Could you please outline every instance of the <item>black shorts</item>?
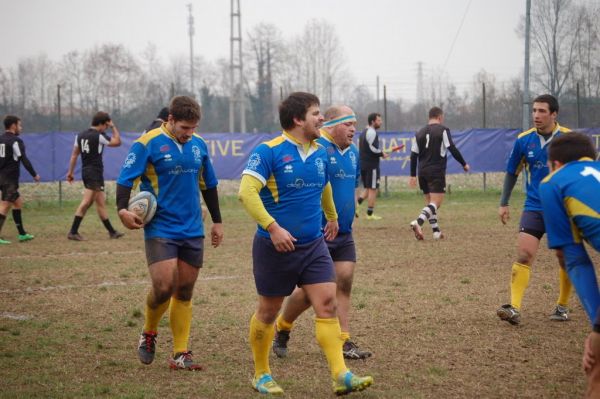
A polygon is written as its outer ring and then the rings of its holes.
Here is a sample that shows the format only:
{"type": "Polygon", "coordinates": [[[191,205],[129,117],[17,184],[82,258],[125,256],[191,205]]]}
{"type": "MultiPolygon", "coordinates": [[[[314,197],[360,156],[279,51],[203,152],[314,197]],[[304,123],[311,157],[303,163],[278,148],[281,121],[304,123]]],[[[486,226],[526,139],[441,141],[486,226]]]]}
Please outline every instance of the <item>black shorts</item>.
{"type": "Polygon", "coordinates": [[[361,177],[363,184],[364,188],[376,189],[379,188],[380,182],[380,170],[378,166],[377,168],[361,169],[361,177]]]}
{"type": "Polygon", "coordinates": [[[526,233],[535,237],[538,239],[541,239],[545,233],[545,226],[542,211],[523,211],[521,216],[519,228],[519,232],[526,233]]]}
{"type": "Polygon", "coordinates": [[[277,252],[271,239],[255,234],[252,251],[253,261],[253,272],[257,291],[259,295],[269,297],[280,297],[290,295],[296,286],[307,285],[328,282],[335,282],[335,273],[334,266],[323,236],[310,242],[301,244],[295,244],[295,250],[290,252],[277,252]]]}
{"type": "Polygon", "coordinates": [[[445,174],[440,176],[419,176],[418,179],[420,188],[424,194],[437,193],[445,193],[446,182],[445,179],[445,174]]]}
{"type": "Polygon", "coordinates": [[[339,233],[333,241],[326,241],[327,246],[330,254],[334,262],[345,261],[356,262],[356,251],[355,244],[353,238],[352,233],[339,233]]]}
{"type": "Polygon", "coordinates": [[[0,181],[1,201],[14,202],[20,197],[20,193],[18,191],[19,186],[18,182],[4,181],[0,181]]]}
{"type": "Polygon", "coordinates": [[[180,259],[194,267],[198,268],[202,267],[203,262],[204,244],[204,237],[177,240],[166,238],[151,238],[145,240],[145,247],[147,262],[149,266],[160,261],[171,259],[180,259]]]}
{"type": "Polygon", "coordinates": [[[103,171],[99,169],[93,168],[83,168],[82,171],[82,178],[85,188],[94,191],[104,191],[104,184],[103,171]]]}

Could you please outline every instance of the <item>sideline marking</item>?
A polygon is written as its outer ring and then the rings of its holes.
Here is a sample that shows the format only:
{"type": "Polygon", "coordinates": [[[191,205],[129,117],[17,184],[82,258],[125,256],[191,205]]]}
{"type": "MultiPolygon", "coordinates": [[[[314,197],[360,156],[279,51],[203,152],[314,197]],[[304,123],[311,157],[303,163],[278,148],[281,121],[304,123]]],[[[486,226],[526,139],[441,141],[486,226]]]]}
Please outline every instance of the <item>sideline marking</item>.
{"type": "Polygon", "coordinates": [[[2,312],[4,313],[0,313],[0,318],[4,318],[8,319],[21,321],[28,320],[33,318],[33,316],[26,315],[22,314],[18,314],[7,312],[2,312]]]}
{"type": "MultiPolygon", "coordinates": [[[[138,281],[126,282],[116,282],[106,281],[98,284],[76,285],[65,285],[41,287],[29,287],[21,289],[7,290],[0,290],[0,294],[25,293],[43,292],[57,290],[61,290],[83,288],[93,288],[127,286],[146,285],[150,285],[150,280],[136,280],[138,281]]],[[[205,281],[228,280],[237,279],[242,278],[239,276],[212,276],[210,277],[198,278],[198,281],[205,281]]]]}
{"type": "Polygon", "coordinates": [[[111,251],[89,252],[75,252],[59,254],[42,254],[38,255],[36,254],[18,255],[14,255],[4,256],[2,257],[8,259],[25,258],[35,258],[58,257],[83,256],[98,255],[125,255],[139,253],[143,254],[145,252],[142,250],[138,250],[136,251],[111,251]]]}

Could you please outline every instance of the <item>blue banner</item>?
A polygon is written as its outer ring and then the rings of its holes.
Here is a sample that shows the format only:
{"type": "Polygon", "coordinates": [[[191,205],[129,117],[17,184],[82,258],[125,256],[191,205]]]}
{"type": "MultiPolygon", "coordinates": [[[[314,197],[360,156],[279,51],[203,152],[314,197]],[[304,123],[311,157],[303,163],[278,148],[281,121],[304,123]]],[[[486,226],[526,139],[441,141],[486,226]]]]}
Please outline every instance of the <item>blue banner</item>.
{"type": "MultiPolygon", "coordinates": [[[[471,173],[494,172],[501,172],[505,170],[506,162],[515,140],[520,131],[516,129],[473,129],[462,131],[451,132],[453,141],[471,167],[471,173]]],[[[70,156],[75,142],[76,132],[46,132],[48,133],[26,134],[20,136],[25,143],[28,156],[43,182],[65,180],[70,156]]],[[[201,135],[206,141],[219,179],[239,179],[251,150],[260,143],[271,139],[280,134],[202,133],[201,135]]],[[[394,147],[404,144],[404,148],[381,162],[381,172],[383,176],[407,176],[410,172],[410,143],[415,132],[379,132],[380,145],[387,151],[394,147]]],[[[104,147],[105,180],[116,180],[121,167],[131,145],[141,135],[138,133],[123,133],[121,147],[104,147]]],[[[577,130],[590,135],[597,149],[600,149],[600,127],[577,130]]],[[[462,168],[449,154],[448,173],[463,173],[462,168]]],[[[24,183],[33,181],[28,172],[22,167],[21,179],[24,183]]],[[[80,179],[80,159],[75,170],[76,179],[80,179]]]]}

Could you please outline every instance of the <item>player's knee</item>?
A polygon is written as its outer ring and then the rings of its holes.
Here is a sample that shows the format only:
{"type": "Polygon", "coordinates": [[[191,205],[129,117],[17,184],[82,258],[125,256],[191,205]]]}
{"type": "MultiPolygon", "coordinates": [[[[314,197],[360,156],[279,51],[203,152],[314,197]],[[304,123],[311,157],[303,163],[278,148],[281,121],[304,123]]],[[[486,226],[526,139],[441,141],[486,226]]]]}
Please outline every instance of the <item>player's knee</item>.
{"type": "Polygon", "coordinates": [[[534,255],[532,252],[525,250],[521,249],[518,251],[517,258],[517,262],[525,265],[530,266],[533,260],[534,255]]]}
{"type": "Polygon", "coordinates": [[[350,295],[352,287],[353,277],[352,275],[338,275],[336,282],[337,286],[337,291],[342,293],[348,296],[350,295]]]}
{"type": "Polygon", "coordinates": [[[323,317],[328,318],[335,317],[337,310],[337,302],[335,296],[329,296],[324,298],[315,307],[315,311],[318,317],[323,317]]]}
{"type": "Polygon", "coordinates": [[[261,321],[267,324],[271,324],[274,323],[277,317],[279,311],[279,307],[269,306],[261,306],[257,309],[256,314],[257,318],[261,321]]]}
{"type": "Polygon", "coordinates": [[[194,284],[188,284],[181,286],[177,287],[177,289],[175,293],[175,296],[178,300],[183,301],[187,301],[191,300],[193,293],[194,284]]]}

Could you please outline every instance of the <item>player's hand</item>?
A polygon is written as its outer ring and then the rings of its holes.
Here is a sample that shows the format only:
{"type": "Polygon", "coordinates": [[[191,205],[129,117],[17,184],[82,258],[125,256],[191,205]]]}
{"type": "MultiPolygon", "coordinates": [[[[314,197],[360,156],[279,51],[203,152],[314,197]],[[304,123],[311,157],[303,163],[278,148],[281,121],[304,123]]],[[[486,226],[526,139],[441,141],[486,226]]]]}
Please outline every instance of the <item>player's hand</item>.
{"type": "Polygon", "coordinates": [[[595,353],[600,347],[600,334],[592,331],[586,338],[584,346],[583,356],[582,361],[582,366],[585,372],[589,375],[589,374],[596,363],[596,358],[595,353]]]}
{"type": "Polygon", "coordinates": [[[66,177],[67,181],[67,182],[71,184],[74,180],[74,176],[73,173],[68,173],[66,177]]]}
{"type": "Polygon", "coordinates": [[[339,229],[339,225],[337,221],[338,220],[334,221],[328,221],[324,228],[324,236],[327,241],[331,241],[335,239],[337,236],[339,229]]]}
{"type": "Polygon", "coordinates": [[[144,225],[142,219],[136,214],[126,209],[122,209],[117,213],[123,225],[127,228],[133,230],[142,228],[144,225]]]}
{"type": "Polygon", "coordinates": [[[40,182],[41,179],[39,174],[33,177],[33,178],[35,182],[40,182]]]}
{"type": "Polygon", "coordinates": [[[469,164],[465,164],[463,167],[463,169],[465,172],[469,172],[470,168],[470,165],[469,164]]]}
{"type": "Polygon", "coordinates": [[[498,212],[498,214],[502,223],[505,225],[506,225],[510,217],[509,212],[509,207],[507,206],[500,206],[498,212]]]}
{"type": "Polygon", "coordinates": [[[280,226],[274,221],[267,229],[270,235],[271,240],[274,244],[275,248],[278,252],[290,252],[295,250],[294,243],[298,240],[292,236],[289,232],[280,226]]]}
{"type": "Polygon", "coordinates": [[[414,188],[416,188],[417,178],[413,176],[411,176],[409,180],[409,187],[414,188]]]}
{"type": "Polygon", "coordinates": [[[212,248],[216,248],[222,243],[223,239],[223,228],[222,223],[213,223],[212,227],[211,228],[211,245],[214,247],[212,248]]]}
{"type": "Polygon", "coordinates": [[[385,152],[382,153],[382,158],[385,159],[389,158],[390,156],[390,154],[385,152]]]}

